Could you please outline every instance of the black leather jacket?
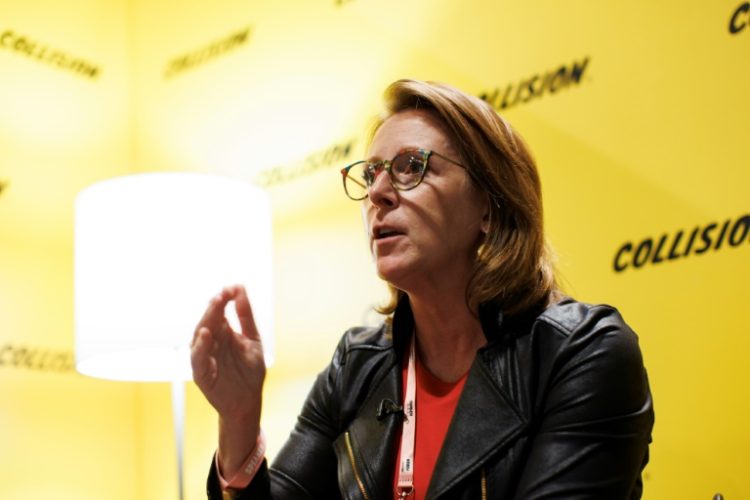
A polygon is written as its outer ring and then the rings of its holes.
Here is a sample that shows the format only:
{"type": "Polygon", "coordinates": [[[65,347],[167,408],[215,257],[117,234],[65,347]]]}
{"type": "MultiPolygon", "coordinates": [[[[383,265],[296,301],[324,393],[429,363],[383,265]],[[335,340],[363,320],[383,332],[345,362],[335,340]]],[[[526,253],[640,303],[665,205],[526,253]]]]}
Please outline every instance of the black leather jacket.
{"type": "MultiPolygon", "coordinates": [[[[642,490],[641,471],[648,460],[648,446],[654,419],[651,398],[637,338],[615,309],[602,305],[593,306],[567,299],[542,311],[504,320],[502,313],[485,306],[479,313],[488,344],[477,352],[435,467],[427,499],[520,499],[553,498],[599,499],[640,498],[642,490]]],[[[377,328],[354,328],[344,335],[329,366],[317,378],[290,437],[270,469],[264,464],[250,485],[235,498],[270,499],[393,499],[392,485],[402,417],[389,402],[401,402],[401,361],[414,325],[407,301],[400,303],[392,322],[377,328]]],[[[209,499],[222,498],[213,466],[208,481],[209,499]]]]}

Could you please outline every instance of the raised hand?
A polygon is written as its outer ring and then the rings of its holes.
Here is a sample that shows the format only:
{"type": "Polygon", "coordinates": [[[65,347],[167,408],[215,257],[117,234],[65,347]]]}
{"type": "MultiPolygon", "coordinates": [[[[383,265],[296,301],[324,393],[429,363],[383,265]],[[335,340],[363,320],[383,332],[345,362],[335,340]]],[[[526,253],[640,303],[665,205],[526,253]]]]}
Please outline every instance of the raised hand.
{"type": "Polygon", "coordinates": [[[196,327],[191,347],[191,360],[194,380],[209,402],[219,412],[219,458],[225,473],[228,477],[238,468],[254,446],[259,430],[263,384],[265,376],[265,365],[261,340],[254,322],[251,308],[244,287],[238,285],[225,288],[211,300],[203,316],[196,327]],[[224,312],[229,301],[234,302],[241,329],[239,333],[231,329],[224,312]]]}

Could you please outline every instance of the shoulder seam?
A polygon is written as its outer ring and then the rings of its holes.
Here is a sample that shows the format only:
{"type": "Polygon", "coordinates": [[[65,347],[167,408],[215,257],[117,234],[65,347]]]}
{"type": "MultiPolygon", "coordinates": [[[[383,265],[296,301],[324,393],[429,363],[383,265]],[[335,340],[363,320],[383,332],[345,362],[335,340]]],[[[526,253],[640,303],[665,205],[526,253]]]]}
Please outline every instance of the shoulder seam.
{"type": "Polygon", "coordinates": [[[615,311],[614,307],[604,304],[596,304],[594,305],[586,304],[586,315],[578,321],[574,327],[570,328],[567,327],[553,317],[543,314],[539,316],[538,320],[550,324],[558,331],[566,336],[570,336],[573,332],[577,330],[580,325],[593,311],[601,309],[607,309],[615,311]]]}

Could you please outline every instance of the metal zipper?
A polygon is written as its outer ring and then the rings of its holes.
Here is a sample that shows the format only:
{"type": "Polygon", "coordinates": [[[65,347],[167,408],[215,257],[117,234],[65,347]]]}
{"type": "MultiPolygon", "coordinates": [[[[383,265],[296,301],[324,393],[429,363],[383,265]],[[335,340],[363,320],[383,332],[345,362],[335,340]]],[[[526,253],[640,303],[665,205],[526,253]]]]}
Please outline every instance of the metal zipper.
{"type": "Polygon", "coordinates": [[[356,481],[363,496],[365,500],[369,500],[369,497],[365,489],[364,484],[358,472],[355,459],[350,437],[350,433],[347,431],[345,434],[345,440],[349,457],[356,481]]]}
{"type": "Polygon", "coordinates": [[[481,468],[481,496],[482,500],[487,500],[487,489],[486,472],[485,468],[481,468]]]}

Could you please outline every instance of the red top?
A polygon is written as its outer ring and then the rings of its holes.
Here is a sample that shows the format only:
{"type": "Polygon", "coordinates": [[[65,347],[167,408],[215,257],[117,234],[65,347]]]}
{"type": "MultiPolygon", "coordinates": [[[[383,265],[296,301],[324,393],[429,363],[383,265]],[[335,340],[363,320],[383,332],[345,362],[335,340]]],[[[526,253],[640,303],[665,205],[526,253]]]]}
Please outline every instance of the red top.
{"type": "MultiPolygon", "coordinates": [[[[416,427],[414,461],[414,495],[407,500],[424,500],[434,467],[437,460],[460,395],[467,377],[468,373],[454,383],[447,383],[440,380],[430,373],[420,362],[417,355],[416,364],[416,427]]],[[[402,392],[405,393],[408,363],[408,351],[403,364],[402,373],[402,392]]],[[[393,487],[394,499],[399,499],[396,495],[396,488],[398,480],[400,457],[396,458],[393,487]]]]}

